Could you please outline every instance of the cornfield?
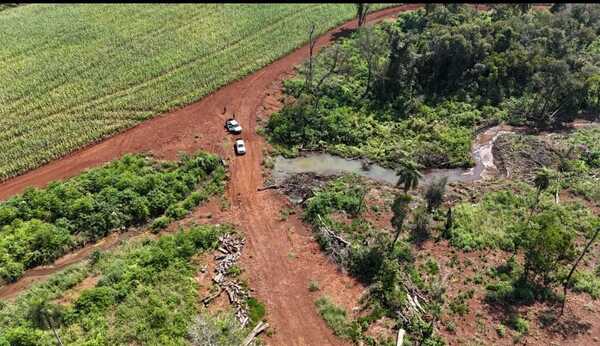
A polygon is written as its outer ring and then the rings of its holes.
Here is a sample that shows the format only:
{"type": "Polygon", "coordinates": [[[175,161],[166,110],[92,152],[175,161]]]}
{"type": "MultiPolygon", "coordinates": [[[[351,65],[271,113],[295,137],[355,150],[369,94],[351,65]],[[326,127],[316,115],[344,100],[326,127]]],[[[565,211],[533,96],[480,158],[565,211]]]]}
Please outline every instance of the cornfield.
{"type": "Polygon", "coordinates": [[[0,12],[0,31],[2,38],[0,49],[0,174],[2,180],[34,168],[87,144],[101,139],[156,115],[195,101],[211,92],[264,66],[307,41],[308,29],[312,22],[320,33],[354,16],[356,9],[354,4],[287,4],[247,5],[243,4],[49,5],[38,4],[19,7],[0,12]]]}

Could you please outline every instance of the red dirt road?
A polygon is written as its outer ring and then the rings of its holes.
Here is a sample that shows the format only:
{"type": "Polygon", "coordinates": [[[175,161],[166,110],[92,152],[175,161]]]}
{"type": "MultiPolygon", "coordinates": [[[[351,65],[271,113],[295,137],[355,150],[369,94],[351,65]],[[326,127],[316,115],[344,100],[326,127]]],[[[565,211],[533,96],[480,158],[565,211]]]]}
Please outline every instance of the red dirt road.
{"type": "MultiPolygon", "coordinates": [[[[242,260],[255,295],[266,304],[268,320],[275,332],[273,336],[266,338],[267,343],[274,345],[339,345],[344,343],[334,336],[315,310],[314,301],[317,296],[308,290],[309,280],[316,280],[321,285],[321,292],[335,294],[333,300],[350,308],[362,290],[361,286],[347,276],[340,274],[320,251],[317,244],[312,240],[310,231],[293,215],[285,222],[279,220],[280,211],[285,205],[284,198],[273,191],[256,192],[263,183],[261,163],[265,146],[264,139],[256,134],[257,112],[264,103],[269,103],[268,96],[273,85],[281,76],[293,71],[293,67],[307,58],[308,47],[304,46],[251,75],[220,89],[198,102],[155,118],[117,135],[15,178],[0,183],[0,199],[5,199],[31,186],[43,186],[51,181],[71,177],[87,169],[118,158],[126,153],[149,152],[160,158],[174,159],[179,151],[191,152],[204,149],[230,159],[231,180],[228,193],[231,203],[231,222],[240,225],[248,240],[242,260]],[[225,133],[222,123],[233,114],[242,125],[248,153],[241,157],[233,157],[232,138],[225,133]],[[226,106],[227,114],[222,113],[226,106]]],[[[376,22],[403,11],[417,9],[419,5],[411,4],[371,13],[368,22],[376,22]]],[[[356,21],[352,21],[318,38],[316,51],[332,42],[336,34],[356,27],[356,21]]]]}

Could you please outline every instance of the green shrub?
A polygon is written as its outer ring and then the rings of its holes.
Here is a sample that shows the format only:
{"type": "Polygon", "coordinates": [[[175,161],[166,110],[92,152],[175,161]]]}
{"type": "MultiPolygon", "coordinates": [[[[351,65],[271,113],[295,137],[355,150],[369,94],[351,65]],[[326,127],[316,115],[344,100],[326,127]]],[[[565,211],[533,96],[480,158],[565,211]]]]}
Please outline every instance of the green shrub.
{"type": "Polygon", "coordinates": [[[173,204],[166,210],[165,215],[170,218],[176,220],[182,219],[183,217],[187,215],[188,212],[189,211],[180,204],[173,204]]]}
{"type": "Polygon", "coordinates": [[[168,227],[168,226],[173,220],[173,219],[167,216],[162,216],[155,219],[150,226],[151,229],[155,232],[157,232],[168,227]]]}
{"type": "Polygon", "coordinates": [[[466,292],[458,294],[454,299],[450,301],[449,306],[450,310],[455,314],[462,316],[466,315],[469,311],[468,300],[472,298],[475,291],[471,289],[466,292]]]}
{"type": "Polygon", "coordinates": [[[583,292],[587,293],[594,299],[600,298],[600,276],[589,271],[577,271],[573,277],[574,282],[572,286],[573,291],[578,292],[583,292]]]}
{"type": "Polygon", "coordinates": [[[253,325],[258,323],[259,322],[264,318],[265,314],[266,313],[264,304],[260,302],[256,299],[252,297],[247,300],[249,318],[253,325]]]}
{"type": "Polygon", "coordinates": [[[320,289],[319,286],[318,282],[314,280],[311,280],[309,283],[309,291],[312,292],[318,291],[320,289]]]}
{"type": "Polygon", "coordinates": [[[97,287],[93,288],[84,290],[74,304],[75,311],[80,313],[89,314],[87,313],[102,311],[108,307],[116,303],[115,295],[115,291],[108,287],[97,287]]]}
{"type": "Polygon", "coordinates": [[[502,325],[501,323],[497,325],[496,330],[497,333],[499,337],[504,337],[506,334],[506,330],[503,324],[502,325]]]}
{"type": "Polygon", "coordinates": [[[328,297],[324,296],[315,301],[315,304],[319,313],[323,318],[327,324],[333,331],[335,335],[352,340],[357,340],[360,336],[360,329],[357,323],[352,323],[348,322],[345,310],[338,307],[330,301],[328,297]]]}
{"type": "Polygon", "coordinates": [[[514,315],[510,318],[509,322],[509,326],[513,329],[521,334],[526,334],[529,330],[529,321],[524,318],[518,315],[514,315]]]}
{"type": "Polygon", "coordinates": [[[12,328],[4,331],[0,331],[0,338],[3,336],[8,343],[8,345],[29,346],[47,346],[54,345],[55,341],[47,334],[39,330],[30,328],[23,326],[12,328]]]}

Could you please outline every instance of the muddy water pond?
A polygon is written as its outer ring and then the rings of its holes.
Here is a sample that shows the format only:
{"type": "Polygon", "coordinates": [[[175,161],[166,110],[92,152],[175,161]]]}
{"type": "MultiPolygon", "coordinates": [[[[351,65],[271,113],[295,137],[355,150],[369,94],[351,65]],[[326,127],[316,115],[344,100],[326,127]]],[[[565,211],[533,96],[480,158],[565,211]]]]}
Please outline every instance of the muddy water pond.
{"type": "MultiPolygon", "coordinates": [[[[360,159],[348,159],[324,153],[313,153],[304,156],[288,159],[281,156],[276,157],[272,173],[275,181],[281,181],[290,175],[301,173],[312,173],[324,176],[352,173],[385,183],[396,184],[398,178],[394,170],[386,168],[376,164],[371,164],[367,170],[360,159]]],[[[421,172],[423,176],[420,181],[420,185],[426,185],[435,179],[447,177],[449,182],[461,181],[468,182],[491,176],[497,172],[492,152],[492,148],[495,141],[501,134],[514,132],[514,129],[506,125],[498,125],[481,132],[476,137],[472,147],[472,155],[476,165],[468,169],[432,169],[421,172]]]]}

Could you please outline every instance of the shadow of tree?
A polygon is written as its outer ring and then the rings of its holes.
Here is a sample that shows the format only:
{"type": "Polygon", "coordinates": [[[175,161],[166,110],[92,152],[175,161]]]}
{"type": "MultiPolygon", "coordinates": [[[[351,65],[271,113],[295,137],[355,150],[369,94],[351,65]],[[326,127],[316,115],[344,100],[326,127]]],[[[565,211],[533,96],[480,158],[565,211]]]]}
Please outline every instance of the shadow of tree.
{"type": "Polygon", "coordinates": [[[538,321],[543,329],[545,329],[554,334],[558,334],[566,338],[575,336],[586,333],[592,327],[591,323],[583,321],[578,317],[568,312],[560,316],[556,309],[547,309],[540,312],[538,316],[538,321]]]}
{"type": "Polygon", "coordinates": [[[339,40],[339,39],[348,37],[358,30],[357,29],[341,28],[341,29],[333,33],[332,34],[332,38],[333,36],[334,40],[339,40]]]}

